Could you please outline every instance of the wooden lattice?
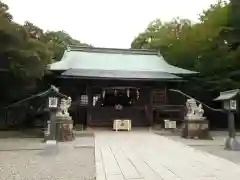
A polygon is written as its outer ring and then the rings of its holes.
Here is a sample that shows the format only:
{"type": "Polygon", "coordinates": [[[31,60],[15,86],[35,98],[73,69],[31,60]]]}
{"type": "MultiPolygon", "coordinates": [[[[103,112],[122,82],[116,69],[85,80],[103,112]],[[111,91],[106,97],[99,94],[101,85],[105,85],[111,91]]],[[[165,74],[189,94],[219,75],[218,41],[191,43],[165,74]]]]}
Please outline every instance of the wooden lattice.
{"type": "Polygon", "coordinates": [[[158,89],[153,91],[153,96],[152,101],[153,99],[153,105],[166,105],[167,103],[167,96],[166,89],[158,89]]]}

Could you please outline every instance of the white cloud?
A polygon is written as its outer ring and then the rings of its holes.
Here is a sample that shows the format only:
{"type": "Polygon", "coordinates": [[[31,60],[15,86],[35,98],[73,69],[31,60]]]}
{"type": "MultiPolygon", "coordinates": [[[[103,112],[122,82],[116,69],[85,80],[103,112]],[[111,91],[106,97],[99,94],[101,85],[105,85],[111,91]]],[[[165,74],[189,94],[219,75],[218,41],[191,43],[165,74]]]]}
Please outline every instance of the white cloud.
{"type": "Polygon", "coordinates": [[[73,37],[87,43],[90,43],[95,46],[104,47],[109,47],[126,48],[130,47],[131,42],[135,36],[146,28],[149,22],[157,18],[159,18],[164,21],[168,21],[177,16],[190,19],[196,21],[199,14],[211,4],[216,2],[216,0],[69,0],[65,1],[61,0],[7,0],[5,1],[9,6],[15,21],[22,23],[27,20],[46,30],[64,30],[70,34],[73,37]]]}

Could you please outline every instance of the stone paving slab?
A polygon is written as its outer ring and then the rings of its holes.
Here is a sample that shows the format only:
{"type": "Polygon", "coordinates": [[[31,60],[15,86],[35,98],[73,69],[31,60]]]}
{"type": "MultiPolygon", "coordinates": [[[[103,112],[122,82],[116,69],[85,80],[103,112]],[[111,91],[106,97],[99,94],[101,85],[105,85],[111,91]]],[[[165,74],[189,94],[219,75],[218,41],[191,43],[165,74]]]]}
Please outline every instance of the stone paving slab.
{"type": "Polygon", "coordinates": [[[102,156],[103,157],[103,161],[105,172],[107,176],[112,175],[120,175],[122,174],[120,169],[118,165],[116,160],[115,159],[114,154],[113,154],[108,146],[105,146],[101,148],[102,156]]]}
{"type": "Polygon", "coordinates": [[[122,149],[116,146],[111,146],[111,150],[114,155],[115,159],[115,161],[117,161],[119,167],[121,167],[121,171],[125,178],[128,179],[140,179],[141,177],[139,173],[135,167],[134,166],[133,162],[128,157],[127,159],[123,150],[122,152],[122,149]]]}
{"type": "MultiPolygon", "coordinates": [[[[212,134],[214,135],[213,138],[215,140],[203,140],[185,139],[178,136],[166,136],[166,137],[175,141],[180,142],[186,145],[193,147],[193,148],[201,150],[217,156],[223,158],[224,158],[233,162],[240,164],[240,151],[229,151],[224,149],[224,147],[225,141],[227,137],[228,136],[226,132],[222,132],[222,134],[213,132],[212,134]]],[[[236,138],[240,143],[240,136],[237,136],[236,138]]]]}
{"type": "Polygon", "coordinates": [[[97,180],[102,180],[121,179],[128,180],[132,179],[141,180],[214,180],[237,180],[240,176],[240,166],[232,162],[193,148],[159,135],[144,131],[140,132],[135,131],[129,132],[116,132],[100,131],[95,133],[95,148],[97,180]]]}

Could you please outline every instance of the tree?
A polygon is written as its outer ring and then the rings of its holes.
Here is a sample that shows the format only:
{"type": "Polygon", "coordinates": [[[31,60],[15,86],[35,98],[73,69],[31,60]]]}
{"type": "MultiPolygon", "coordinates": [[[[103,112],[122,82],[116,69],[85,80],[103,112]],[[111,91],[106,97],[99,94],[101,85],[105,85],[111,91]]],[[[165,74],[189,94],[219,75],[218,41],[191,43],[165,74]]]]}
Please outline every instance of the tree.
{"type": "Polygon", "coordinates": [[[24,27],[26,30],[29,36],[30,37],[34,39],[41,39],[41,38],[44,34],[43,30],[31,23],[32,22],[25,21],[24,26],[24,27]]]}
{"type": "Polygon", "coordinates": [[[9,7],[7,5],[0,1],[0,17],[3,19],[7,19],[9,22],[12,21],[12,16],[9,12],[8,14],[9,7]]]}
{"type": "MultiPolygon", "coordinates": [[[[234,88],[239,88],[240,83],[237,77],[240,79],[238,71],[240,67],[239,55],[240,51],[239,50],[230,52],[229,45],[230,41],[225,32],[229,30],[229,24],[233,21],[229,19],[229,13],[231,12],[239,13],[240,11],[233,11],[233,6],[228,3],[220,1],[216,4],[209,6],[211,7],[202,13],[199,18],[200,22],[193,24],[190,20],[176,18],[169,22],[163,23],[159,20],[151,22],[145,31],[139,34],[133,41],[131,47],[134,48],[142,48],[159,50],[168,62],[174,65],[200,72],[200,76],[194,78],[192,84],[188,84],[193,88],[196,94],[201,94],[198,92],[212,93],[234,88]]],[[[236,36],[239,38],[239,33],[233,33],[230,37],[236,36]]],[[[236,20],[234,28],[237,29],[236,20]]]]}
{"type": "Polygon", "coordinates": [[[240,2],[237,0],[230,0],[230,8],[229,13],[228,30],[226,32],[228,40],[228,42],[232,50],[235,50],[239,47],[240,43],[240,35],[239,37],[240,31],[240,2]]]}
{"type": "Polygon", "coordinates": [[[67,45],[73,45],[86,46],[90,46],[87,44],[81,43],[80,41],[73,39],[70,35],[63,31],[55,31],[57,32],[51,31],[47,31],[41,39],[44,43],[46,43],[53,53],[53,59],[57,60],[56,61],[60,60],[63,54],[64,50],[65,48],[66,50],[67,45]]]}
{"type": "Polygon", "coordinates": [[[60,60],[62,56],[63,52],[67,45],[83,45],[80,41],[73,39],[70,35],[65,32],[61,31],[53,32],[51,31],[45,32],[39,27],[30,22],[26,21],[23,26],[12,21],[12,15],[8,11],[9,9],[7,5],[0,1],[0,83],[6,85],[1,88],[0,97],[1,100],[0,105],[4,100],[6,104],[7,103],[20,99],[26,96],[36,90],[36,83],[43,77],[46,70],[46,66],[54,60],[60,60]]]}

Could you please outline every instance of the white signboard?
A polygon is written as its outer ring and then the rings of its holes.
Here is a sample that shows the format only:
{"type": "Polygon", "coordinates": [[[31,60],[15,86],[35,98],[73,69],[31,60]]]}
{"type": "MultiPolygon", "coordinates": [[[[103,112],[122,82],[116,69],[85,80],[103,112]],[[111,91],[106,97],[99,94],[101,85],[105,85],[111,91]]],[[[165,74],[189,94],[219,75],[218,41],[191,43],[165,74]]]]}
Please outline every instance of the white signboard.
{"type": "Polygon", "coordinates": [[[58,98],[54,97],[49,97],[49,108],[57,108],[58,104],[58,98]]]}
{"type": "Polygon", "coordinates": [[[230,109],[232,110],[236,110],[237,108],[237,101],[235,100],[230,100],[230,109]]]}

